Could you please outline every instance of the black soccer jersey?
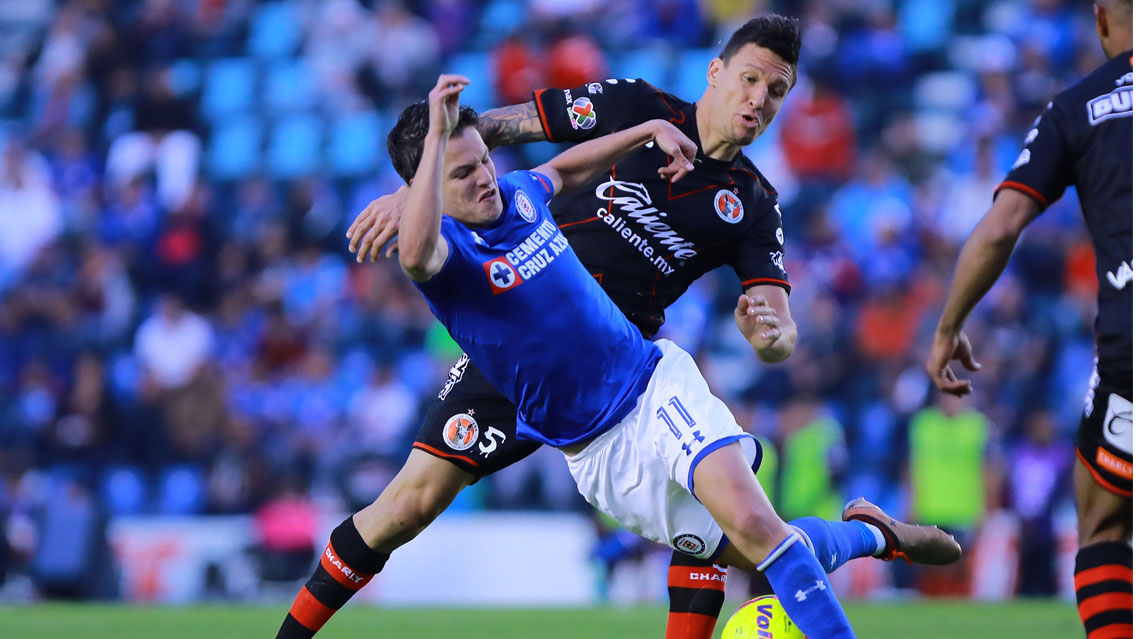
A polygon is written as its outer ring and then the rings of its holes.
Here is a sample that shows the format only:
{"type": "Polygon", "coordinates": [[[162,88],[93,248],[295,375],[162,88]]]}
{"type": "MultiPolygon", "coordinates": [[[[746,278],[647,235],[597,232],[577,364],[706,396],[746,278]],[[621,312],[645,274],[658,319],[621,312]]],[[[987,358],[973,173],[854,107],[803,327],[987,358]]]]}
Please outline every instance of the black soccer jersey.
{"type": "MultiPolygon", "coordinates": [[[[742,152],[729,162],[709,158],[699,149],[694,170],[674,184],[658,176],[657,170],[667,164],[667,155],[651,144],[630,154],[589,186],[554,199],[550,210],[580,259],[618,306],[645,335],[653,335],[664,321],[664,311],[703,273],[729,263],[741,280],[743,290],[760,283],[790,288],[784,269],[783,233],[776,191],[742,152]]],[[[574,89],[544,89],[533,93],[543,128],[551,142],[584,141],[655,119],[668,120],[699,144],[694,105],[662,91],[640,79],[611,79],[574,89]]]]}
{"type": "Polygon", "coordinates": [[[1006,179],[998,188],[1016,189],[1034,198],[1045,208],[1061,197],[1067,186],[1075,185],[1094,249],[1099,286],[1099,307],[1096,325],[1100,374],[1130,385],[1132,369],[1132,196],[1133,149],[1132,106],[1133,70],[1130,51],[1105,63],[1080,83],[1056,96],[1028,134],[1025,147],[1006,179]]]}

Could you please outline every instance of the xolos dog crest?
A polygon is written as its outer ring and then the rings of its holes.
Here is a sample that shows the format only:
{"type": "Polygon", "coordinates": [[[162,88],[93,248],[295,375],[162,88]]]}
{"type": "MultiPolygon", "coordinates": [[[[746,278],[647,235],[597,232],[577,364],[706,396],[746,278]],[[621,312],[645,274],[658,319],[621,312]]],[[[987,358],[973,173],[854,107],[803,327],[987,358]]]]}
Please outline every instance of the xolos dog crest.
{"type": "Polygon", "coordinates": [[[450,448],[459,451],[467,450],[474,445],[478,438],[479,432],[479,427],[472,415],[461,413],[453,416],[447,420],[443,432],[443,439],[450,448]]]}
{"type": "Polygon", "coordinates": [[[722,189],[716,195],[714,201],[714,207],[719,217],[730,224],[735,224],[741,221],[744,214],[744,210],[740,198],[730,190],[722,189]]]}

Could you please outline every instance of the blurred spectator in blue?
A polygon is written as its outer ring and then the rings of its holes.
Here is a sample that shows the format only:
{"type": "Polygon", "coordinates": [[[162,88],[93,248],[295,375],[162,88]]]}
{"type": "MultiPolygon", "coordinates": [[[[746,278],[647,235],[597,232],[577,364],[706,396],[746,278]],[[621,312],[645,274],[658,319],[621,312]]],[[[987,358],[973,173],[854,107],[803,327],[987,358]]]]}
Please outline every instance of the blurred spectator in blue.
{"type": "Polygon", "coordinates": [[[136,178],[116,188],[108,188],[106,195],[107,201],[99,217],[97,231],[99,240],[111,248],[122,252],[133,262],[138,261],[145,249],[151,246],[155,238],[163,216],[152,191],[143,179],[136,178]]]}
{"type": "Polygon", "coordinates": [[[47,158],[51,169],[54,188],[60,199],[65,229],[70,232],[88,233],[94,228],[101,204],[100,199],[101,175],[99,162],[91,148],[83,131],[76,128],[70,128],[58,135],[57,140],[47,158]]]}
{"type": "Polygon", "coordinates": [[[633,6],[634,20],[638,23],[636,41],[646,44],[656,40],[672,47],[694,48],[702,44],[706,28],[700,9],[699,3],[695,0],[639,0],[633,6]]]}
{"type": "Polygon", "coordinates": [[[847,94],[862,97],[862,107],[858,124],[861,131],[879,131],[892,115],[906,106],[910,76],[907,50],[895,27],[895,15],[889,0],[870,0],[861,4],[860,10],[846,16],[852,25],[845,36],[841,37],[835,62],[842,89],[847,94]],[[864,99],[868,93],[875,94],[875,99],[864,99]]]}
{"type": "Polygon", "coordinates": [[[106,518],[99,504],[82,484],[70,478],[53,479],[43,502],[34,556],[32,562],[32,573],[39,593],[46,598],[79,600],[113,595],[113,567],[110,561],[110,550],[106,535],[106,518]]]}
{"type": "Polygon", "coordinates": [[[474,27],[477,23],[476,18],[478,3],[474,3],[463,0],[431,0],[427,5],[426,12],[430,23],[436,34],[439,46],[440,57],[445,59],[456,53],[460,52],[473,34],[474,27]]]}
{"type": "Polygon", "coordinates": [[[13,399],[12,419],[5,438],[6,446],[10,446],[12,451],[28,450],[50,425],[59,412],[59,399],[62,393],[63,383],[41,359],[32,359],[25,364],[19,372],[17,380],[17,387],[19,391],[13,399]]]}
{"type": "Polygon", "coordinates": [[[296,444],[304,455],[315,457],[328,453],[343,433],[339,427],[346,411],[349,390],[338,384],[333,374],[331,353],[319,345],[312,345],[293,369],[279,381],[279,391],[288,401],[287,424],[296,444]]]}
{"type": "Polygon", "coordinates": [[[342,259],[321,252],[318,246],[309,245],[300,249],[281,272],[281,294],[285,312],[292,323],[302,326],[313,326],[334,320],[334,310],[341,302],[346,292],[347,280],[347,269],[342,259]]]}
{"type": "Polygon", "coordinates": [[[1028,42],[1041,44],[1049,63],[1067,64],[1071,62],[1078,33],[1091,32],[1083,20],[1082,11],[1074,11],[1061,0],[1030,0],[1020,3],[1005,3],[992,7],[987,20],[989,27],[1011,36],[1019,45],[1028,42]]]}
{"type": "Polygon", "coordinates": [[[864,265],[872,261],[879,241],[878,234],[892,228],[905,229],[912,223],[911,205],[913,194],[910,184],[901,178],[889,157],[879,149],[869,149],[862,154],[856,176],[832,196],[830,214],[838,232],[838,237],[851,248],[859,264],[864,265]]]}

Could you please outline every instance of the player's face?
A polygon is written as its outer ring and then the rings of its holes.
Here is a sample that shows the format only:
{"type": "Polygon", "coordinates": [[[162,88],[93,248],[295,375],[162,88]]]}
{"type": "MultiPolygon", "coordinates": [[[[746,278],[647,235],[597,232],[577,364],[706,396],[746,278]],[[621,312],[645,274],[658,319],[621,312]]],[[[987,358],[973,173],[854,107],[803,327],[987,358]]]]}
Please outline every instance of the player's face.
{"type": "Polygon", "coordinates": [[[726,142],[739,146],[748,145],[766,130],[780,109],[792,85],[794,68],[770,50],[751,43],[742,47],[727,62],[717,59],[712,62],[709,76],[714,127],[726,142]]]}
{"type": "Polygon", "coordinates": [[[502,204],[496,181],[495,167],[489,156],[488,148],[474,126],[466,126],[458,133],[451,136],[447,143],[443,184],[443,210],[452,217],[468,224],[488,224],[497,219],[502,212],[502,204]]]}

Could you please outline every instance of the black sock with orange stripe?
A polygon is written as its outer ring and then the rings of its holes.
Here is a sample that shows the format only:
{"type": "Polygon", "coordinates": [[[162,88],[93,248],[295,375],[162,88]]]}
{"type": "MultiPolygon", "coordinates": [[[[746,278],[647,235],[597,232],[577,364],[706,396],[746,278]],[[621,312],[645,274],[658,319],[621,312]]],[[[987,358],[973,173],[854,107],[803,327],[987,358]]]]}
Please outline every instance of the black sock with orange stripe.
{"type": "Polygon", "coordinates": [[[716,621],[723,605],[725,592],[726,567],[676,551],[672,555],[668,576],[668,588],[670,603],[665,639],[711,639],[716,621]]]}
{"type": "Polygon", "coordinates": [[[297,595],[277,635],[277,639],[310,639],[327,621],[340,608],[377,573],[381,571],[389,556],[371,549],[362,538],[350,517],[332,531],[329,542],[313,575],[297,595]]]}
{"type": "Polygon", "coordinates": [[[1133,635],[1132,549],[1126,542],[1102,542],[1083,547],[1077,553],[1075,564],[1075,583],[1078,611],[1083,622],[1088,639],[1131,639],[1133,635]]]}

